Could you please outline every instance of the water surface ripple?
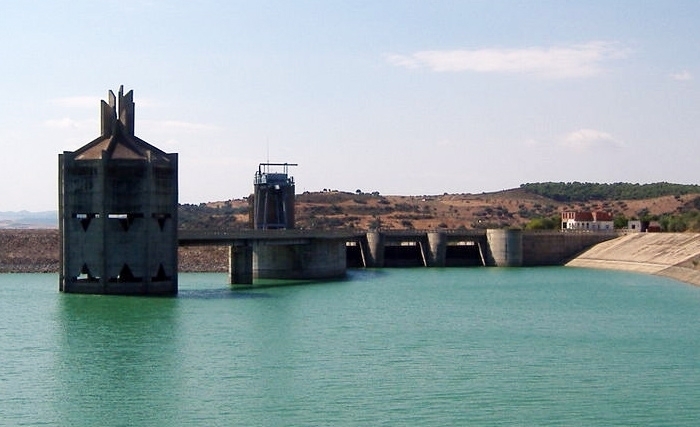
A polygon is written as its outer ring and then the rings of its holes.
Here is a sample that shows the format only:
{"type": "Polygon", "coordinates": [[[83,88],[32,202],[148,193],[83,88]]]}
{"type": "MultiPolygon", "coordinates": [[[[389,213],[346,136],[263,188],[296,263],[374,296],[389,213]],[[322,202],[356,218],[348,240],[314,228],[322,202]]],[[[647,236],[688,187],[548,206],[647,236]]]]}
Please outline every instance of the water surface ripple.
{"type": "Polygon", "coordinates": [[[59,294],[56,275],[26,274],[0,276],[0,425],[116,426],[255,425],[271,426],[298,425],[363,426],[367,425],[494,426],[657,425],[692,426],[700,419],[700,289],[656,276],[560,267],[548,268],[391,269],[351,271],[346,281],[237,291],[227,288],[225,274],[180,274],[181,292],[177,298],[149,298],[59,294]]]}

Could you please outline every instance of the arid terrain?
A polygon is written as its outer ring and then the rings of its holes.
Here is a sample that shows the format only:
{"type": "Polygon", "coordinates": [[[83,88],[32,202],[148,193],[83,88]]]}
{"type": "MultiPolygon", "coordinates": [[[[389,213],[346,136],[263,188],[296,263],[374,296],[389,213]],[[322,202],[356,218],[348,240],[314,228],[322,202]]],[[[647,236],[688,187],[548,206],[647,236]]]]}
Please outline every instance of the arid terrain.
{"type": "MultiPolygon", "coordinates": [[[[675,195],[641,200],[609,200],[580,203],[562,203],[518,189],[492,193],[428,195],[424,196],[386,196],[373,193],[329,191],[299,194],[296,199],[296,228],[331,229],[335,228],[380,229],[406,229],[524,227],[533,219],[546,217],[556,219],[563,210],[603,210],[630,218],[637,218],[644,215],[658,215],[680,213],[697,206],[700,194],[675,195]]],[[[0,272],[57,272],[59,263],[59,235],[57,229],[2,229],[0,233],[0,272]]],[[[232,200],[180,206],[180,229],[220,229],[231,230],[249,227],[249,204],[246,198],[232,200]]],[[[226,271],[228,250],[222,247],[189,247],[179,249],[179,271],[226,271]]]]}
{"type": "MultiPolygon", "coordinates": [[[[399,196],[331,191],[299,194],[296,198],[296,228],[324,229],[329,228],[435,229],[523,227],[534,218],[558,218],[562,210],[605,211],[632,219],[647,215],[658,215],[678,213],[688,209],[700,198],[700,194],[688,194],[681,196],[666,196],[641,200],[605,200],[570,203],[560,202],[519,189],[513,189],[493,193],[428,195],[420,196],[399,196]]],[[[226,201],[201,204],[197,209],[207,214],[197,216],[198,221],[192,221],[181,215],[180,226],[186,228],[215,227],[232,229],[249,227],[248,199],[235,199],[226,201]]]]}

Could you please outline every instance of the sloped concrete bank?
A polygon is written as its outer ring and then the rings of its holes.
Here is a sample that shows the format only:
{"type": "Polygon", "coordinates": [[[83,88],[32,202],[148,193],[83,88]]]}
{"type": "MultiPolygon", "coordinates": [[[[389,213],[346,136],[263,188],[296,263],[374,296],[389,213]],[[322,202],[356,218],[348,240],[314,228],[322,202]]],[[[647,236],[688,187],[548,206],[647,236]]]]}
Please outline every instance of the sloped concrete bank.
{"type": "Polygon", "coordinates": [[[600,243],[581,254],[566,264],[567,266],[596,268],[601,269],[612,269],[645,273],[667,277],[695,285],[700,287],[700,233],[635,233],[622,236],[615,239],[600,243]]]}

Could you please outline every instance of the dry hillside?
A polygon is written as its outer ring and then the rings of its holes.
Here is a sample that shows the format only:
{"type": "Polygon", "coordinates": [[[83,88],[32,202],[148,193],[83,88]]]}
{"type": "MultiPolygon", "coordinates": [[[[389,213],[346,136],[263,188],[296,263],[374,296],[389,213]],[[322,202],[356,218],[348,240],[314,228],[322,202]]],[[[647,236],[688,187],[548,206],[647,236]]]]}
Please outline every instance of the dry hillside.
{"type": "MultiPolygon", "coordinates": [[[[490,227],[524,227],[531,219],[541,217],[558,217],[562,210],[601,210],[623,215],[628,218],[638,218],[644,215],[659,215],[683,212],[699,198],[700,194],[691,194],[680,196],[667,196],[643,200],[593,201],[582,203],[562,203],[518,189],[492,193],[428,195],[422,196],[399,196],[331,191],[297,194],[296,203],[296,228],[353,228],[366,229],[379,227],[385,229],[485,228],[490,227]]],[[[248,202],[245,198],[204,204],[198,208],[206,210],[206,214],[197,216],[197,220],[180,224],[185,228],[210,228],[215,227],[231,229],[249,227],[248,202]]]]}

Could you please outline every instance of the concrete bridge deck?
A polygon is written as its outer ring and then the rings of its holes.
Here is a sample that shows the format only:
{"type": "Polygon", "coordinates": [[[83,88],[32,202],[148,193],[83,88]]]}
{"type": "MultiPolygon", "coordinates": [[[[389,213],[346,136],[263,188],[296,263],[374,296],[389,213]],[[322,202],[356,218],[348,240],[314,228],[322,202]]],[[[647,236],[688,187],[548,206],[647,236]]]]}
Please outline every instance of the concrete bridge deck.
{"type": "MultiPolygon", "coordinates": [[[[301,239],[344,239],[351,241],[366,237],[368,231],[358,230],[321,230],[287,229],[268,230],[258,229],[242,229],[230,231],[202,230],[180,230],[178,234],[178,241],[180,246],[210,245],[243,244],[248,241],[261,240],[279,241],[301,239]]],[[[486,237],[486,230],[461,229],[451,230],[422,230],[408,229],[406,230],[382,230],[377,232],[384,236],[385,241],[400,241],[421,238],[430,233],[437,233],[444,234],[448,240],[458,240],[468,238],[486,237]]]]}
{"type": "Polygon", "coordinates": [[[294,244],[284,242],[297,242],[301,244],[311,239],[331,239],[354,240],[365,236],[365,232],[350,230],[311,230],[289,229],[272,230],[254,229],[242,229],[244,230],[227,231],[193,230],[181,230],[178,234],[178,242],[180,246],[223,245],[227,245],[238,246],[247,245],[254,241],[267,241],[272,244],[276,243],[281,244],[294,244]]]}

